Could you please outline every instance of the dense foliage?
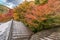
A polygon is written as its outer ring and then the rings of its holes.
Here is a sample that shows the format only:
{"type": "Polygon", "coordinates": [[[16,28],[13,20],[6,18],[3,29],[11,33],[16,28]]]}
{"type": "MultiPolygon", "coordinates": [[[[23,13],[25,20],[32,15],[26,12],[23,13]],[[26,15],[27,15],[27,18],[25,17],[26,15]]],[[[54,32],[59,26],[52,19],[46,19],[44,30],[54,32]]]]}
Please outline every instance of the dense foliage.
{"type": "Polygon", "coordinates": [[[8,8],[9,7],[3,6],[5,5],[0,4],[0,22],[5,22],[11,19],[13,15],[11,14],[13,14],[13,10],[8,8]]]}
{"type": "Polygon", "coordinates": [[[42,30],[42,29],[50,28],[53,27],[52,25],[56,25],[56,23],[60,23],[58,20],[60,18],[56,16],[59,15],[60,12],[57,12],[58,10],[60,10],[60,5],[59,4],[60,2],[56,0],[35,0],[37,3],[40,3],[40,5],[35,5],[34,2],[25,2],[21,4],[14,9],[14,20],[22,21],[27,27],[31,28],[32,31],[36,32],[42,30]],[[47,2],[46,4],[45,2],[47,2]],[[41,1],[39,2],[39,1],[41,1]],[[45,3],[45,4],[44,4],[45,3]]]}
{"type": "Polygon", "coordinates": [[[48,0],[35,0],[35,4],[43,5],[44,4],[48,2],[48,0]]]}
{"type": "MultiPolygon", "coordinates": [[[[51,28],[55,26],[56,25],[60,24],[60,13],[59,15],[60,11],[60,1],[58,0],[35,0],[35,2],[31,1],[32,2],[28,2],[26,1],[19,5],[15,8],[13,10],[11,9],[7,10],[9,11],[5,13],[5,11],[3,15],[0,11],[0,22],[4,21],[2,22],[4,22],[9,20],[13,18],[14,20],[21,21],[22,22],[34,32],[37,32],[43,29],[51,28]],[[40,5],[37,5],[38,4],[40,5]],[[13,14],[13,12],[14,12],[14,13],[13,14]]],[[[2,9],[1,11],[3,11],[2,9]]],[[[0,7],[0,9],[1,9],[1,8],[0,7]]]]}
{"type": "Polygon", "coordinates": [[[12,16],[13,12],[11,9],[7,12],[9,13],[3,13],[5,14],[1,13],[0,16],[0,22],[7,22],[5,21],[11,20],[13,15],[12,16]]]}

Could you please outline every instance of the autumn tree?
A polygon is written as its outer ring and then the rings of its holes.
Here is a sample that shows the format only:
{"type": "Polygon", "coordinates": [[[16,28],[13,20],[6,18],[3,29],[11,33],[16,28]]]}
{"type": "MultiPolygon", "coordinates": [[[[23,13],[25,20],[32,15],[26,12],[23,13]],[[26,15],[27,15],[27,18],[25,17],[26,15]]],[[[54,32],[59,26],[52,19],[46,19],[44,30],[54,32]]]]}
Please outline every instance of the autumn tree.
{"type": "MultiPolygon", "coordinates": [[[[32,2],[28,2],[26,1],[26,2],[24,2],[18,6],[14,9],[14,14],[16,14],[17,16],[15,16],[15,19],[16,17],[19,19],[19,21],[22,21],[26,26],[29,27],[33,32],[36,32],[42,30],[42,29],[50,28],[53,27],[52,25],[55,25],[55,22],[58,22],[55,20],[57,16],[56,16],[56,9],[59,8],[58,6],[55,6],[56,0],[54,0],[52,1],[52,0],[48,0],[47,3],[44,3],[45,2],[44,0],[43,1],[42,0],[40,2],[43,3],[43,4],[39,5],[34,4],[34,2],[33,2],[33,5],[32,2]],[[43,5],[44,4],[44,5],[43,5]],[[18,14],[18,15],[17,14],[18,14]]],[[[57,5],[58,3],[56,4],[57,5]]]]}
{"type": "Polygon", "coordinates": [[[13,16],[13,10],[10,9],[8,12],[9,13],[6,13],[2,14],[4,13],[0,14],[0,22],[5,22],[11,20],[13,16]]]}

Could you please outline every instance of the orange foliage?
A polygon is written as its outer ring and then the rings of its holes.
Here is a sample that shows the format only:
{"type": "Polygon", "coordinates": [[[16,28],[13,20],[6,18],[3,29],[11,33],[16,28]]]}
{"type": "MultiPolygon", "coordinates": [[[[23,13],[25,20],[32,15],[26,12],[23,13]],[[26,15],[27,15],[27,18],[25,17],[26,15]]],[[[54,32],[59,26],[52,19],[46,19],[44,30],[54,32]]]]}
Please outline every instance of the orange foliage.
{"type": "Polygon", "coordinates": [[[2,14],[0,16],[0,22],[4,22],[9,20],[12,19],[13,14],[12,16],[13,12],[13,10],[11,8],[8,13],[2,14]]]}
{"type": "MultiPolygon", "coordinates": [[[[29,3],[23,3],[14,9],[14,12],[17,14],[19,14],[19,16],[15,16],[15,17],[19,17],[20,21],[23,20],[23,22],[27,22],[25,23],[30,27],[35,27],[33,28],[37,27],[36,28],[40,27],[40,26],[39,22],[43,22],[43,21],[48,19],[46,16],[50,14],[53,14],[51,13],[57,11],[55,10],[60,10],[60,1],[56,0],[48,0],[48,3],[47,3],[43,5],[39,5],[31,4],[31,2],[29,3]],[[18,11],[17,12],[17,10],[18,10],[18,11]]],[[[38,29],[37,28],[37,30],[38,30],[38,29]]]]}

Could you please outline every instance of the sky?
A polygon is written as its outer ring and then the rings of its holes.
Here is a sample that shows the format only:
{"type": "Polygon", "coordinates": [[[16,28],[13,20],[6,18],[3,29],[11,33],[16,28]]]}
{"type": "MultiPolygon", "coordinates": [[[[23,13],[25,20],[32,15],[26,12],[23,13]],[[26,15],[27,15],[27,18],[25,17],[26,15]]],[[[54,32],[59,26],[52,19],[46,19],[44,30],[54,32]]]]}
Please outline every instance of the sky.
{"type": "Polygon", "coordinates": [[[23,0],[0,0],[0,4],[2,4],[12,9],[13,8],[15,7],[19,4],[23,2],[23,0]]]}

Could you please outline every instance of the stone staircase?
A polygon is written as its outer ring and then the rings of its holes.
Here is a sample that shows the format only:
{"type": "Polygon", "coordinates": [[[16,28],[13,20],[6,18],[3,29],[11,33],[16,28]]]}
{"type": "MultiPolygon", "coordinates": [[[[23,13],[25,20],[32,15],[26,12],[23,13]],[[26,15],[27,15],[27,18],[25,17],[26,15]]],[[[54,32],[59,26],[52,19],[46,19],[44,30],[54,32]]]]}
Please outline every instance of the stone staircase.
{"type": "MultiPolygon", "coordinates": [[[[36,34],[32,35],[33,34],[32,31],[29,30],[29,28],[26,27],[22,22],[18,22],[18,21],[12,21],[12,22],[10,21],[10,23],[9,22],[4,24],[4,26],[2,25],[2,26],[0,26],[0,27],[4,27],[5,26],[6,27],[5,32],[3,28],[1,29],[0,30],[4,31],[4,33],[2,33],[2,35],[0,35],[0,40],[60,40],[60,27],[52,28],[52,29],[47,29],[47,30],[44,30],[37,33],[36,34]],[[5,24],[7,24],[5,25],[5,24]],[[9,25],[11,25],[9,26],[9,25]],[[7,38],[9,38],[7,39],[7,38]],[[9,23],[9,24],[8,23],[9,23]],[[11,24],[12,23],[12,24],[11,24]],[[3,29],[3,30],[2,29],[3,29]]],[[[0,33],[1,34],[1,33],[0,33]]]]}
{"type": "Polygon", "coordinates": [[[29,39],[32,34],[32,32],[28,29],[30,28],[28,28],[24,25],[23,24],[23,23],[15,21],[13,21],[12,33],[12,37],[11,40],[29,40],[29,39]]]}

